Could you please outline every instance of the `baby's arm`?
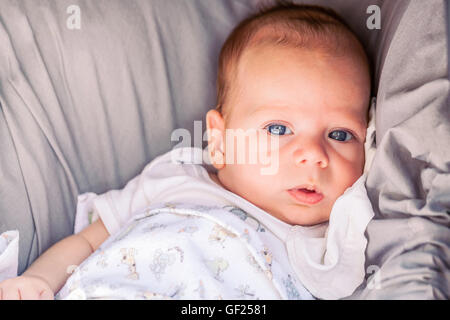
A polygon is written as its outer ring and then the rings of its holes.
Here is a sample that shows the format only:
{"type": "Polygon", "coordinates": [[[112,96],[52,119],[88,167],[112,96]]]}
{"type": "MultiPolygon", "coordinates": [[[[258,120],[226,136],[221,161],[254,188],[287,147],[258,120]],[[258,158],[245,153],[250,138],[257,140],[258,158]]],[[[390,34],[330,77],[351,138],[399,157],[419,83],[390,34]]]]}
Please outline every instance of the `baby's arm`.
{"type": "Polygon", "coordinates": [[[53,298],[54,293],[58,292],[70,275],[67,268],[72,265],[78,265],[86,259],[90,255],[110,236],[100,218],[79,233],[68,237],[56,243],[46,251],[19,277],[6,280],[0,283],[0,300],[5,299],[44,299],[53,298]]]}

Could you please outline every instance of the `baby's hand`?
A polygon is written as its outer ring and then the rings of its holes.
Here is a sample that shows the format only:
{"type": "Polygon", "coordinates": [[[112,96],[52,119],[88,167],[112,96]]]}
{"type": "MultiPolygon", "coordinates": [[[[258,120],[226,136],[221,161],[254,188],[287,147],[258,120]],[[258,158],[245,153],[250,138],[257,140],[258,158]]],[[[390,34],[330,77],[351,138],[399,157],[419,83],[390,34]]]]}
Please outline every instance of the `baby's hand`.
{"type": "Polygon", "coordinates": [[[0,283],[0,300],[54,300],[54,294],[52,290],[47,283],[42,279],[38,277],[30,276],[22,276],[6,280],[0,283]]]}

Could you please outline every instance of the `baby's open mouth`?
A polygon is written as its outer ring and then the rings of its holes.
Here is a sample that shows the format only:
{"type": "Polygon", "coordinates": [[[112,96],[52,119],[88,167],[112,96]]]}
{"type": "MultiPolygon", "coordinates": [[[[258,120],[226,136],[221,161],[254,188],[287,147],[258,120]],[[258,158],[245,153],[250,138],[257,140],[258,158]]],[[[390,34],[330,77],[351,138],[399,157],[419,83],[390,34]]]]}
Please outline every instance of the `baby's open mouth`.
{"type": "Polygon", "coordinates": [[[302,187],[289,189],[288,192],[296,201],[301,203],[304,204],[308,204],[312,205],[318,203],[324,198],[323,194],[315,190],[315,188],[313,187],[307,186],[309,187],[302,187]]]}

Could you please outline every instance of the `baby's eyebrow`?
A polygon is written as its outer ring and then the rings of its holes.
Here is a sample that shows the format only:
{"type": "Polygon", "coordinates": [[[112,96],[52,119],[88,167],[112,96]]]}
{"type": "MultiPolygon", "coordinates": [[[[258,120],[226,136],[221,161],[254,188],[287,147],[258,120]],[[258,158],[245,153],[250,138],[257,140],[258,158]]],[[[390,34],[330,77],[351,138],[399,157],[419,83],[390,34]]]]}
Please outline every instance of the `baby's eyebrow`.
{"type": "Polygon", "coordinates": [[[349,113],[345,116],[342,115],[342,113],[337,112],[335,113],[331,113],[331,115],[335,115],[337,120],[341,121],[345,124],[354,127],[359,130],[366,130],[367,126],[366,122],[363,118],[359,116],[359,113],[349,113]]]}
{"type": "MultiPolygon", "coordinates": [[[[341,113],[343,112],[335,111],[333,112],[329,112],[328,115],[331,115],[334,119],[338,119],[338,121],[342,121],[343,124],[349,126],[353,127],[359,130],[366,130],[367,126],[366,121],[362,118],[358,112],[348,112],[346,116],[341,113]]],[[[266,106],[260,106],[252,110],[249,114],[250,116],[259,113],[268,112],[281,113],[287,116],[292,116],[292,112],[290,112],[290,107],[276,106],[268,105],[270,106],[264,105],[266,106]]]]}
{"type": "Polygon", "coordinates": [[[253,109],[249,114],[250,116],[256,114],[256,113],[269,112],[283,113],[287,115],[289,115],[290,114],[288,108],[282,106],[268,105],[270,106],[264,105],[266,106],[260,106],[253,109]]]}

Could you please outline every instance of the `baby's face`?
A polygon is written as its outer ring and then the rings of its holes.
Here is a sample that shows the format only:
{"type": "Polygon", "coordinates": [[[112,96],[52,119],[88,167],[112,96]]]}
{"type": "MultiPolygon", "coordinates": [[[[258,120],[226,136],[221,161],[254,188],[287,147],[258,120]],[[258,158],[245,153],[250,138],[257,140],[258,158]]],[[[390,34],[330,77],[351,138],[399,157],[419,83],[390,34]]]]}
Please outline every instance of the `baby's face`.
{"type": "MultiPolygon", "coordinates": [[[[278,161],[276,170],[270,174],[263,174],[262,168],[268,168],[267,162],[226,163],[218,172],[218,178],[226,188],[287,223],[301,225],[311,225],[327,221],[336,199],[362,175],[364,164],[364,144],[367,124],[366,117],[370,94],[370,79],[364,64],[348,57],[326,57],[315,51],[267,46],[249,49],[244,53],[240,60],[235,81],[236,90],[230,100],[226,129],[240,129],[258,132],[259,137],[264,137],[269,143],[265,146],[259,142],[233,146],[234,151],[246,155],[248,160],[250,154],[265,154],[278,161]],[[275,148],[270,142],[277,142],[275,148]],[[304,190],[314,188],[314,192],[304,190]]],[[[223,151],[228,153],[227,146],[230,142],[223,133],[223,151]]]]}

